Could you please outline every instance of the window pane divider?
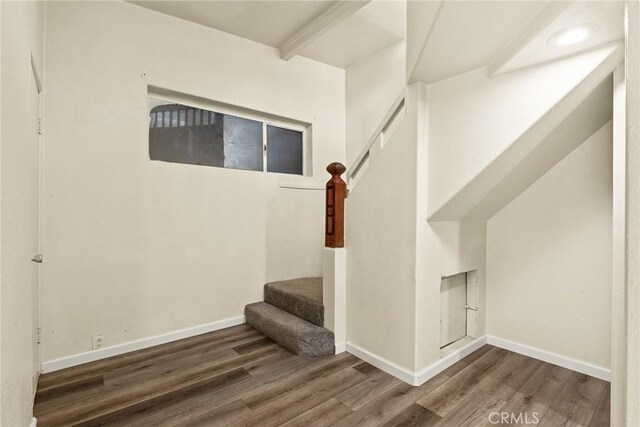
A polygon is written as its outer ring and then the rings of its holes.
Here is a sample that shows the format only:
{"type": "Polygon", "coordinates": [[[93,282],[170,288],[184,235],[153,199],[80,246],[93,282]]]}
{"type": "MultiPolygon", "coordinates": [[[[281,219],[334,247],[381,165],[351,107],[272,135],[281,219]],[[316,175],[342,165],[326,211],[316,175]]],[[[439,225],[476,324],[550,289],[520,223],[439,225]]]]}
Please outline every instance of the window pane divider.
{"type": "Polygon", "coordinates": [[[268,171],[267,166],[267,160],[268,162],[267,155],[268,155],[267,148],[267,126],[266,122],[262,121],[263,133],[263,172],[267,172],[268,171]]]}

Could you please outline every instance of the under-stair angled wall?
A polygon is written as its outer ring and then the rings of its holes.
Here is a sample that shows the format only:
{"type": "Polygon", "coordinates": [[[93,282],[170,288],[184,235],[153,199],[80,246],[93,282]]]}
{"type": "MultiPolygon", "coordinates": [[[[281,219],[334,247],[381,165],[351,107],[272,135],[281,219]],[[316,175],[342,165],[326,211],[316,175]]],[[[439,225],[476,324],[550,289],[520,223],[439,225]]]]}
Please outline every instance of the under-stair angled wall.
{"type": "Polygon", "coordinates": [[[418,272],[416,322],[416,372],[428,374],[439,364],[440,277],[478,269],[477,295],[477,337],[486,335],[486,221],[525,190],[611,119],[611,73],[621,61],[621,46],[614,45],[571,58],[514,72],[494,78],[487,77],[484,68],[427,86],[426,148],[426,165],[419,182],[425,182],[424,200],[417,202],[424,219],[418,239],[419,250],[417,258],[418,272]]]}
{"type": "Polygon", "coordinates": [[[456,359],[440,362],[440,278],[466,271],[475,273],[481,316],[477,316],[477,329],[473,337],[485,335],[484,302],[486,221],[443,222],[432,224],[426,222],[428,115],[427,85],[417,83],[409,86],[392,106],[380,127],[380,133],[374,137],[348,173],[352,185],[346,207],[347,291],[347,350],[411,384],[421,384],[456,359]]]}
{"type": "Polygon", "coordinates": [[[574,57],[517,71],[493,78],[487,77],[483,68],[429,86],[429,186],[428,191],[429,221],[448,221],[466,218],[487,219],[500,209],[608,121],[612,113],[601,100],[608,95],[607,87],[598,87],[622,61],[622,45],[616,44],[574,57]],[[545,145],[543,154],[537,153],[541,145],[545,145]]]}
{"type": "Polygon", "coordinates": [[[393,117],[394,106],[403,106],[390,126],[383,121],[370,143],[349,168],[351,191],[347,204],[347,349],[410,383],[421,384],[465,354],[443,356],[440,337],[441,307],[441,278],[471,271],[474,300],[467,303],[473,317],[473,330],[467,328],[468,342],[463,351],[471,351],[487,341],[487,220],[513,200],[607,123],[611,118],[611,74],[623,58],[619,44],[613,44],[583,54],[491,77],[481,68],[428,85],[420,82],[407,86],[403,100],[392,105],[386,117],[393,117]]]}
{"type": "Polygon", "coordinates": [[[612,192],[612,126],[610,121],[488,221],[487,240],[487,273],[488,277],[487,312],[488,334],[506,340],[544,350],[592,365],[591,375],[607,378],[610,367],[611,311],[611,302],[612,192]]]}

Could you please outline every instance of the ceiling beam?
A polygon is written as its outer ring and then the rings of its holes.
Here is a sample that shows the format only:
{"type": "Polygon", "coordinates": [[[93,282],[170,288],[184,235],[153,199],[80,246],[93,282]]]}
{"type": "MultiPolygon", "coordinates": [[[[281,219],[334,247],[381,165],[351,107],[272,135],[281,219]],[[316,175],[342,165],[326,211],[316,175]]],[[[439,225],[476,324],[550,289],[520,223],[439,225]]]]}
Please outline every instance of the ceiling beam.
{"type": "Polygon", "coordinates": [[[308,45],[351,16],[368,4],[372,0],[340,0],[319,16],[312,21],[283,43],[280,48],[280,55],[283,60],[288,60],[297,55],[308,45]]]}
{"type": "Polygon", "coordinates": [[[504,70],[505,66],[541,32],[549,25],[575,1],[550,1],[543,9],[517,36],[502,49],[498,53],[487,66],[487,73],[490,78],[497,76],[504,70]]]}

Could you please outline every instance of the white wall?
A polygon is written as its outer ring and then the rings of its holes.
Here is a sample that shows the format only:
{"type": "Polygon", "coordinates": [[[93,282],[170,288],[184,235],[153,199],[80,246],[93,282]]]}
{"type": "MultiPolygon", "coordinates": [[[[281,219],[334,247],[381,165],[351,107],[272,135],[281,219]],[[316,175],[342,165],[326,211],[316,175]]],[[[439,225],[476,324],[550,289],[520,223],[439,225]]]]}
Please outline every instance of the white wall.
{"type": "MultiPolygon", "coordinates": [[[[591,74],[599,74],[594,84],[584,88],[584,96],[588,95],[621,61],[618,46],[608,47],[563,60],[525,69],[490,79],[486,75],[486,70],[478,69],[429,86],[429,125],[428,204],[430,217],[473,180],[534,125],[542,117],[580,83],[588,79],[591,74]]],[[[570,108],[557,114],[557,121],[561,122],[582,100],[576,96],[570,108]]],[[[511,159],[502,166],[509,167],[522,159],[511,159]]],[[[549,120],[547,132],[552,130],[553,120],[549,120]]]]}
{"type": "Polygon", "coordinates": [[[347,70],[346,75],[346,153],[347,167],[351,167],[364,146],[369,141],[394,102],[398,97],[405,86],[405,42],[399,42],[347,70]]]}
{"type": "Polygon", "coordinates": [[[431,163],[432,149],[431,133],[433,112],[430,95],[430,87],[418,84],[420,88],[417,113],[416,198],[416,273],[415,360],[414,371],[419,375],[440,359],[440,301],[441,277],[474,270],[478,270],[478,334],[483,335],[485,331],[486,220],[449,221],[445,222],[428,222],[428,190],[431,178],[429,167],[431,163]]]}
{"type": "Polygon", "coordinates": [[[508,205],[488,221],[487,240],[487,334],[517,342],[609,369],[610,365],[611,319],[612,177],[612,127],[610,122],[595,134],[508,205]]]}
{"type": "Polygon", "coordinates": [[[102,333],[108,346],[201,324],[242,315],[244,305],[262,299],[262,286],[266,281],[321,274],[323,239],[323,191],[278,188],[278,181],[325,182],[325,166],[332,161],[345,161],[344,142],[345,128],[344,71],[299,57],[287,62],[280,60],[276,49],[121,2],[56,2],[49,4],[47,16],[47,120],[44,177],[45,222],[43,240],[45,254],[43,299],[44,313],[44,360],[91,350],[91,337],[102,333]],[[314,124],[312,135],[314,177],[307,178],[150,161],[148,157],[147,84],[314,124]]]}
{"type": "Polygon", "coordinates": [[[415,353],[414,348],[415,310],[416,184],[417,145],[416,126],[418,94],[418,84],[408,89],[406,104],[406,113],[392,135],[388,135],[383,149],[371,155],[368,168],[351,192],[346,203],[346,231],[345,246],[347,253],[347,343],[358,347],[407,371],[413,372],[415,353]]]}
{"type": "Polygon", "coordinates": [[[613,193],[612,198],[612,313],[611,390],[611,425],[624,425],[625,366],[626,360],[626,303],[625,274],[625,229],[626,207],[626,161],[625,157],[626,145],[626,96],[625,67],[623,63],[613,74],[613,89],[612,128],[613,144],[612,155],[613,159],[612,174],[613,193]]]}
{"type": "MultiPolygon", "coordinates": [[[[486,217],[456,221],[426,221],[429,216],[466,186],[562,100],[570,99],[554,122],[548,120],[539,135],[548,134],[603,80],[620,59],[619,47],[611,46],[601,50],[489,79],[482,68],[426,87],[420,84],[411,86],[415,104],[407,112],[413,123],[406,119],[393,143],[406,145],[402,150],[414,150],[412,157],[399,160],[401,153],[386,146],[379,154],[374,148],[368,167],[351,193],[347,206],[348,292],[348,341],[411,372],[420,373],[439,360],[440,277],[478,269],[478,335],[487,333],[486,316],[487,232],[486,217]],[[413,326],[407,327],[404,313],[397,322],[385,313],[386,308],[406,304],[405,311],[414,310],[413,326]],[[415,203],[415,215],[411,226],[403,211],[411,209],[411,203],[415,203]],[[394,262],[401,250],[404,258],[413,258],[413,265],[394,262]],[[389,293],[389,281],[402,284],[396,293],[389,293]],[[407,185],[405,173],[415,173],[415,181],[407,185]],[[393,203],[403,214],[394,214],[386,210],[393,203]],[[413,297],[409,296],[405,283],[414,282],[413,297]],[[381,193],[391,190],[395,186],[393,199],[381,193]],[[411,251],[407,234],[414,234],[411,251]],[[383,222],[393,224],[392,231],[384,228],[383,222]],[[413,337],[405,336],[410,327],[415,332],[413,337]],[[401,215],[402,219],[393,221],[394,215],[401,215]],[[498,124],[496,117],[507,118],[498,124]]],[[[384,109],[378,112],[364,102],[354,102],[358,97],[376,99],[381,108],[382,92],[392,101],[392,83],[376,89],[375,71],[382,69],[371,60],[362,64],[357,74],[351,68],[347,73],[347,158],[358,155],[363,142],[356,144],[352,135],[365,134],[364,129],[374,129],[379,124],[366,119],[384,115],[384,109]]],[[[537,138],[533,146],[545,138],[537,138]]]]}
{"type": "Polygon", "coordinates": [[[626,204],[625,231],[626,236],[625,261],[626,309],[626,368],[624,420],[626,425],[640,425],[640,172],[640,7],[638,1],[626,0],[626,51],[625,55],[626,81],[626,204]]]}
{"type": "Polygon", "coordinates": [[[37,105],[35,111],[31,109],[34,84],[30,62],[30,51],[38,67],[42,67],[42,42],[43,4],[39,2],[1,2],[0,6],[1,24],[1,127],[1,208],[0,307],[1,316],[0,343],[1,352],[0,387],[1,393],[0,424],[4,426],[27,426],[31,419],[34,393],[33,380],[36,375],[37,351],[34,342],[34,335],[37,324],[35,313],[37,297],[32,286],[35,272],[34,264],[29,261],[34,254],[33,239],[38,231],[33,219],[37,217],[32,201],[37,197],[37,182],[34,178],[38,162],[36,137],[37,105]]]}
{"type": "MultiPolygon", "coordinates": [[[[383,151],[377,146],[372,148],[368,168],[346,201],[346,233],[345,244],[347,256],[347,343],[409,371],[413,370],[414,356],[414,313],[412,308],[415,304],[415,194],[416,112],[417,92],[413,91],[408,97],[406,105],[413,101],[412,107],[407,107],[404,119],[397,120],[398,126],[386,139],[383,151]]],[[[351,167],[364,146],[372,138],[394,102],[405,88],[405,42],[400,42],[348,69],[346,73],[346,144],[347,166],[351,167]]]]}
{"type": "Polygon", "coordinates": [[[402,370],[405,379],[419,373],[440,359],[440,277],[478,269],[479,312],[478,327],[480,336],[485,332],[484,312],[486,221],[439,222],[427,223],[427,212],[429,103],[426,86],[421,82],[408,86],[404,115],[391,135],[385,137],[386,143],[381,151],[375,143],[369,157],[369,166],[350,193],[346,207],[347,291],[347,342],[402,370]]]}
{"type": "Polygon", "coordinates": [[[416,344],[417,351],[415,371],[421,372],[440,359],[440,296],[441,277],[478,270],[478,310],[477,314],[478,336],[484,335],[486,330],[485,326],[486,310],[485,304],[486,262],[486,220],[470,220],[454,222],[427,222],[424,215],[417,217],[424,223],[419,234],[417,264],[418,268],[417,281],[416,344]]]}
{"type": "Polygon", "coordinates": [[[443,5],[441,0],[436,0],[432,1],[407,1],[407,37],[406,35],[407,44],[406,79],[411,83],[416,82],[410,78],[423,52],[427,38],[437,18],[439,8],[443,5]]]}
{"type": "Polygon", "coordinates": [[[479,306],[478,319],[479,336],[489,332],[487,316],[498,309],[489,307],[487,299],[487,262],[498,264],[504,261],[486,252],[487,238],[486,219],[516,197],[575,147],[591,134],[579,124],[588,120],[593,132],[610,119],[610,108],[600,108],[610,97],[610,89],[606,82],[598,86],[620,61],[620,46],[608,47],[564,60],[532,67],[491,79],[486,76],[486,70],[479,69],[428,86],[425,95],[426,112],[419,120],[424,148],[425,168],[418,167],[418,197],[418,224],[416,338],[417,351],[415,368],[418,373],[426,369],[440,358],[438,324],[440,320],[439,303],[440,277],[477,269],[479,306]]]}

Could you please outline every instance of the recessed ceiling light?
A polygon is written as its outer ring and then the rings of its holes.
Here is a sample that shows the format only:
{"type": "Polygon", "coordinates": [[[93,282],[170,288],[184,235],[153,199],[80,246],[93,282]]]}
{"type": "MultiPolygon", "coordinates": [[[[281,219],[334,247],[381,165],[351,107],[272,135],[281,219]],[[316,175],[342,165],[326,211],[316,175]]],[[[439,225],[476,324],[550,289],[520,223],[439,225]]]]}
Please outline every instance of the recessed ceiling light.
{"type": "Polygon", "coordinates": [[[548,46],[561,47],[570,46],[584,41],[594,34],[598,32],[600,28],[598,25],[592,23],[590,24],[585,24],[565,29],[558,32],[551,36],[547,41],[548,46]]]}

